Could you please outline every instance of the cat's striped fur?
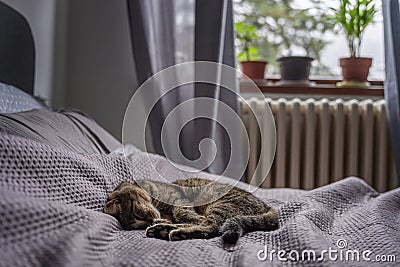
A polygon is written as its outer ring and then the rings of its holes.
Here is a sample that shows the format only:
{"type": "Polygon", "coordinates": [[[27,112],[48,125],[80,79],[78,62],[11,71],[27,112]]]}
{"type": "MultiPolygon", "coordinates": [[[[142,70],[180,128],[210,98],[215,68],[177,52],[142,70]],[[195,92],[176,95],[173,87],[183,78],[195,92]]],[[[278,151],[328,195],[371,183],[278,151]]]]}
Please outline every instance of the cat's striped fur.
{"type": "Polygon", "coordinates": [[[197,238],[210,238],[222,235],[225,243],[233,244],[237,242],[238,238],[248,232],[257,231],[269,231],[277,229],[279,215],[276,211],[250,193],[235,187],[225,184],[213,182],[203,179],[187,179],[174,182],[178,187],[166,183],[147,181],[141,181],[140,185],[123,182],[109,197],[105,206],[104,211],[118,219],[123,229],[129,230],[134,229],[146,229],[146,236],[173,241],[197,238]],[[224,196],[208,204],[193,207],[193,203],[205,203],[204,200],[211,199],[222,191],[229,191],[224,196]],[[168,197],[168,204],[157,200],[160,195],[168,197]]]}

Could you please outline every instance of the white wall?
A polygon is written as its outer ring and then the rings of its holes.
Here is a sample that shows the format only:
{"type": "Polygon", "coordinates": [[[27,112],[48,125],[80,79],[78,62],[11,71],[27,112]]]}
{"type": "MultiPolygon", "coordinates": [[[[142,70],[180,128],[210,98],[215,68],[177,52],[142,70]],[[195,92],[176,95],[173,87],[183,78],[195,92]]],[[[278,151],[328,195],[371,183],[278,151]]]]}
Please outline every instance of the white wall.
{"type": "Polygon", "coordinates": [[[80,109],[95,118],[97,122],[108,130],[120,140],[123,117],[125,110],[136,87],[136,80],[129,32],[127,8],[125,0],[68,0],[68,22],[66,72],[66,105],[80,109]]]}
{"type": "Polygon", "coordinates": [[[44,98],[51,106],[56,108],[65,106],[80,109],[88,114],[117,138],[121,140],[121,131],[124,112],[136,87],[136,82],[130,38],[126,0],[2,0],[19,11],[27,18],[33,31],[36,47],[35,94],[44,98]]]}

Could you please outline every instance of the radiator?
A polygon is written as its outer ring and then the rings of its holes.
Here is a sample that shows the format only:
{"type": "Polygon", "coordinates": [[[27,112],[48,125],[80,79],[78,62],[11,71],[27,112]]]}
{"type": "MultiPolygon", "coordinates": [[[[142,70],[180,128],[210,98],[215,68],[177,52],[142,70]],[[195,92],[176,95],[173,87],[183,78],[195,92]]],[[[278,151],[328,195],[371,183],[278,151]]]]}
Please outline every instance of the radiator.
{"type": "MultiPolygon", "coordinates": [[[[382,192],[397,187],[397,183],[389,136],[384,100],[375,101],[371,100],[360,101],[354,100],[347,101],[339,100],[331,101],[326,99],[318,100],[310,99],[304,100],[296,99],[288,100],[283,98],[275,100],[271,99],[261,100],[254,98],[249,98],[241,102],[241,116],[248,132],[250,147],[250,153],[247,171],[247,181],[254,184],[254,174],[257,164],[264,164],[268,158],[260,158],[260,138],[267,138],[268,129],[264,129],[266,125],[259,126],[254,116],[258,116],[269,105],[274,116],[277,136],[276,153],[272,167],[267,177],[260,177],[259,173],[255,174],[256,180],[263,180],[261,187],[313,189],[350,176],[355,176],[363,179],[370,185],[382,192]],[[256,114],[249,114],[249,105],[255,110],[256,114]]],[[[269,153],[263,153],[263,157],[267,157],[269,153]]]]}

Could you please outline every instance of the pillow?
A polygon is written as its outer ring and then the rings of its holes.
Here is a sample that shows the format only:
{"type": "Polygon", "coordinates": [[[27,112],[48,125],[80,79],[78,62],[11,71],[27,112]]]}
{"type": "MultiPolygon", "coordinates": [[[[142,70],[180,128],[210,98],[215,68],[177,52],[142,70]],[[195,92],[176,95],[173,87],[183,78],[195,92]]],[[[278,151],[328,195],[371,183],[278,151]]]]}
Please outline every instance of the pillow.
{"type": "Polygon", "coordinates": [[[0,82],[0,113],[11,113],[15,112],[26,111],[36,109],[47,109],[44,103],[36,99],[32,96],[17,88],[13,86],[6,84],[0,82]]]}
{"type": "Polygon", "coordinates": [[[29,111],[14,113],[6,113],[0,114],[0,134],[7,134],[19,136],[28,139],[80,153],[108,153],[122,146],[119,142],[105,130],[101,127],[93,120],[83,113],[78,111],[70,110],[51,111],[44,109],[38,109],[29,111]]]}

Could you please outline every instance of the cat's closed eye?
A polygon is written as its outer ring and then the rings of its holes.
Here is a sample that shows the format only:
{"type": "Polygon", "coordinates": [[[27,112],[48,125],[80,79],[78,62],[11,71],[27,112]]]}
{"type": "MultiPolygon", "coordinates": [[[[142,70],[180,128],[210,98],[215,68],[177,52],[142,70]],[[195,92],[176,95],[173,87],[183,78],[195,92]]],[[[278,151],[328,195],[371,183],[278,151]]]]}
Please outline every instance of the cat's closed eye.
{"type": "Polygon", "coordinates": [[[146,219],[143,215],[133,214],[134,218],[137,220],[144,221],[146,219]]]}

